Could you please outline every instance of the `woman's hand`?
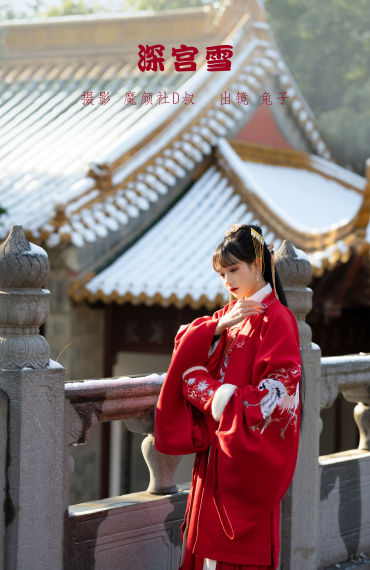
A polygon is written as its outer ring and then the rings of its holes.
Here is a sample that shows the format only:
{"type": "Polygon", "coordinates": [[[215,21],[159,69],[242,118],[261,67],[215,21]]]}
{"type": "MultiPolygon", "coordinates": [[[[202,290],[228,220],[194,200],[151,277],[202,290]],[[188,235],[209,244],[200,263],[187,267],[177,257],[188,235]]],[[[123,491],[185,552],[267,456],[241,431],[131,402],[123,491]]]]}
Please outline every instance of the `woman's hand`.
{"type": "Polygon", "coordinates": [[[242,321],[248,317],[252,315],[263,314],[266,309],[266,305],[255,300],[239,299],[232,309],[219,319],[215,332],[215,335],[220,335],[225,329],[242,321]]]}

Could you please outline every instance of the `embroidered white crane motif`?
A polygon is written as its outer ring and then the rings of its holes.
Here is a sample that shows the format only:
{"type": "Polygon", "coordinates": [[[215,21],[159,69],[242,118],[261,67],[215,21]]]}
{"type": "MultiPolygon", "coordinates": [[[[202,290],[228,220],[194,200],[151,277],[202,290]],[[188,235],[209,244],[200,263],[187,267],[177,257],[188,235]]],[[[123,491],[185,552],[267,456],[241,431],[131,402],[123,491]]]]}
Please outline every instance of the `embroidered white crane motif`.
{"type": "Polygon", "coordinates": [[[262,380],[258,386],[258,390],[268,390],[268,394],[264,396],[260,402],[261,411],[264,419],[265,419],[271,415],[279,401],[283,399],[287,396],[287,392],[285,386],[280,381],[270,378],[262,380]]]}
{"type": "MultiPolygon", "coordinates": [[[[289,418],[285,426],[281,431],[281,437],[284,438],[286,429],[292,420],[297,417],[297,411],[299,404],[299,381],[296,385],[294,394],[289,395],[286,387],[281,380],[286,380],[300,378],[301,368],[299,365],[297,367],[288,369],[280,369],[273,373],[269,374],[269,376],[261,381],[258,386],[258,390],[268,390],[268,392],[261,400],[258,404],[249,404],[246,400],[242,403],[247,406],[259,405],[264,419],[264,425],[260,431],[261,435],[271,422],[271,418],[272,414],[276,408],[282,413],[289,413],[289,418]]],[[[255,430],[259,428],[260,423],[255,426],[252,426],[251,429],[255,430]]]]}

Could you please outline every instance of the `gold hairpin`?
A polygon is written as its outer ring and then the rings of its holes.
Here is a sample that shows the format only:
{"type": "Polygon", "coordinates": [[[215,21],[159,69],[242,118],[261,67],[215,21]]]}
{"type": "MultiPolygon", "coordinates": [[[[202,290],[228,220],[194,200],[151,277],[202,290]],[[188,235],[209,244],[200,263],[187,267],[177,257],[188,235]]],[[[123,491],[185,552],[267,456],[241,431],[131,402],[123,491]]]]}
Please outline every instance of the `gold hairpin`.
{"type": "Polygon", "coordinates": [[[251,232],[251,236],[254,248],[255,253],[255,257],[262,274],[263,274],[264,270],[264,239],[262,235],[252,228],[250,228],[251,232]]]}

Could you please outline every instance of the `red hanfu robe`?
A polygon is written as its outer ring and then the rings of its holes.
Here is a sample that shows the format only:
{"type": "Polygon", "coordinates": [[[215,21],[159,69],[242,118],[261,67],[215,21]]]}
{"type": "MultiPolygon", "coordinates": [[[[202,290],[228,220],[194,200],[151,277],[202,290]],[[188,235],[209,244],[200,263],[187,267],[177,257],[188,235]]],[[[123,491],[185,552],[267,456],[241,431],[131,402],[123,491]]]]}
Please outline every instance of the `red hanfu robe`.
{"type": "Polygon", "coordinates": [[[221,562],[242,569],[248,565],[277,568],[279,552],[280,503],[293,477],[298,451],[300,416],[299,386],[301,363],[297,325],[293,314],[271,293],[262,300],[267,306],[265,313],[247,318],[242,324],[239,332],[230,345],[231,331],[227,328],[221,336],[216,349],[211,349],[213,339],[218,320],[228,310],[228,306],[209,317],[201,317],[180,330],[175,340],[175,349],[158,402],[155,423],[155,442],[158,450],[167,454],[184,454],[197,452],[183,528],[183,539],[186,543],[185,557],[181,563],[182,570],[193,570],[199,567],[199,561],[206,558],[221,562]],[[223,383],[236,386],[218,422],[212,417],[212,402],[223,383]],[[204,368],[192,370],[182,377],[188,369],[199,366],[204,368]]]}

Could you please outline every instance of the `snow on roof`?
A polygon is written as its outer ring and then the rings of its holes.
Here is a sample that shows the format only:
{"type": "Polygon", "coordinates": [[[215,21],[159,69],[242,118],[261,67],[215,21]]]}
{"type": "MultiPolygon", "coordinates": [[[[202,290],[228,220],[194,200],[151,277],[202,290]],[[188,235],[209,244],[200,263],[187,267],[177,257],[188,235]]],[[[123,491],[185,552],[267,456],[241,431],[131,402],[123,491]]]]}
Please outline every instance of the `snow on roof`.
{"type": "Polygon", "coordinates": [[[137,95],[145,91],[159,90],[163,84],[170,90],[178,90],[187,77],[189,73],[174,73],[153,78],[152,74],[140,74],[139,78],[135,76],[133,68],[117,59],[111,64],[94,62],[71,64],[36,64],[27,67],[3,65],[0,71],[1,82],[0,95],[2,102],[0,113],[0,158],[2,166],[2,174],[0,187],[1,205],[8,213],[2,219],[6,226],[17,221],[27,229],[35,232],[52,218],[56,204],[65,204],[82,196],[91,200],[90,191],[98,195],[94,180],[86,178],[88,164],[119,147],[130,125],[147,121],[153,110],[151,105],[125,105],[123,99],[126,92],[135,91],[137,95]],[[83,93],[89,91],[94,93],[94,105],[83,106],[81,100],[83,93]],[[110,91],[111,100],[105,105],[99,104],[99,92],[110,91]]]}
{"type": "MultiPolygon", "coordinates": [[[[182,306],[189,303],[194,307],[202,305],[214,306],[228,299],[228,295],[220,279],[212,268],[212,254],[216,246],[223,238],[225,232],[234,223],[259,224],[240,197],[233,189],[226,177],[213,166],[195,184],[188,193],[150,230],[129,249],[107,268],[89,281],[85,287],[86,295],[92,300],[102,299],[106,301],[119,298],[120,302],[124,301],[167,304],[182,306]]],[[[270,232],[270,241],[274,237],[270,232]]],[[[276,247],[281,242],[275,242],[276,247]]]]}
{"type": "MultiPolygon", "coordinates": [[[[219,149],[249,192],[253,193],[260,198],[273,209],[275,213],[297,231],[313,234],[320,234],[343,225],[353,219],[361,206],[363,199],[362,193],[348,187],[336,180],[328,178],[323,174],[302,168],[272,164],[259,163],[252,161],[242,160],[227,141],[223,139],[219,141],[219,149]]],[[[365,179],[352,173],[348,173],[345,169],[321,159],[320,163],[331,176],[343,177],[344,181],[351,180],[363,191],[366,183],[365,179]]],[[[317,157],[313,157],[312,162],[318,164],[317,157]]]]}
{"type": "MultiPolygon", "coordinates": [[[[266,242],[274,242],[276,252],[282,242],[274,233],[272,229],[263,224],[252,212],[222,172],[214,166],[208,169],[179,202],[140,239],[103,271],[78,288],[74,288],[73,296],[77,301],[86,298],[92,302],[100,300],[107,302],[126,302],[152,304],[183,306],[188,304],[194,308],[204,305],[211,309],[227,301],[228,295],[221,281],[212,266],[212,254],[218,243],[222,241],[225,232],[234,223],[255,224],[261,226],[266,242]]],[[[307,256],[304,252],[299,250],[299,255],[309,259],[316,274],[321,274],[324,266],[329,266],[340,258],[349,259],[350,247],[342,241],[307,256]]]]}
{"type": "MultiPolygon", "coordinates": [[[[2,105],[0,111],[0,158],[2,162],[1,205],[9,212],[2,218],[4,229],[13,222],[20,223],[37,238],[47,239],[48,247],[56,246],[62,239],[80,247],[118,229],[147,209],[173,186],[179,178],[184,177],[210,152],[218,137],[227,135],[248,111],[235,104],[221,106],[218,97],[223,89],[248,90],[252,101],[269,73],[280,74],[287,89],[292,88],[292,79],[265,23],[252,21],[256,17],[243,8],[240,19],[235,12],[223,32],[234,47],[232,74],[209,74],[201,65],[195,74],[170,72],[173,66],[166,61],[164,74],[137,74],[136,53],[99,61],[94,55],[66,60],[54,57],[52,50],[49,59],[28,63],[5,61],[0,72],[2,105]],[[126,92],[136,92],[138,99],[144,91],[156,94],[165,91],[196,92],[197,103],[179,111],[175,105],[125,105],[122,100],[126,92]],[[111,168],[108,190],[118,186],[117,192],[106,197],[96,178],[87,177],[88,165],[98,161],[111,168]],[[80,100],[83,92],[94,92],[94,106],[83,106],[80,100]],[[63,223],[53,220],[57,205],[65,206],[63,223]],[[97,94],[109,91],[111,99],[106,105],[99,104],[97,94]]],[[[317,151],[327,156],[328,150],[314,128],[309,110],[303,101],[298,108],[307,114],[301,120],[317,151]]],[[[291,108],[298,103],[296,95],[291,108]]]]}
{"type": "Polygon", "coordinates": [[[244,162],[245,170],[244,181],[256,192],[273,208],[275,212],[298,231],[314,233],[321,233],[342,225],[353,219],[362,203],[362,196],[355,192],[332,180],[327,179],[316,173],[297,168],[244,162]]]}

